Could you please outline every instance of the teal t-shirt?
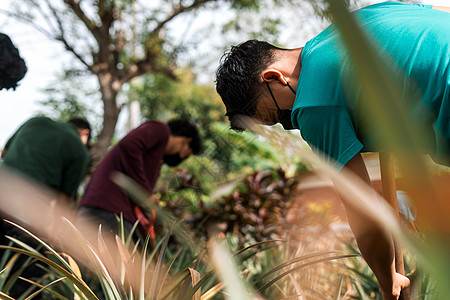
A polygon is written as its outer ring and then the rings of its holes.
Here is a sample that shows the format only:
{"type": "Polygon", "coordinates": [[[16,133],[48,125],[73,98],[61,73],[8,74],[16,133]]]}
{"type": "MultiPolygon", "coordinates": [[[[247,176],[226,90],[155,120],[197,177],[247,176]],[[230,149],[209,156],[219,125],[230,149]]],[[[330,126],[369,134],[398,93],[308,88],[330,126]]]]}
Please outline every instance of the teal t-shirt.
{"type": "Polygon", "coordinates": [[[74,125],[69,123],[56,122],[46,117],[34,117],[25,122],[14,134],[7,142],[5,146],[6,153],[2,167],[5,166],[37,182],[53,189],[71,196],[75,194],[79,184],[86,174],[89,161],[89,154],[86,147],[81,141],[80,137],[74,125]]]}
{"type": "MultiPolygon", "coordinates": [[[[421,102],[414,104],[414,116],[420,119],[421,124],[433,139],[432,157],[440,163],[449,164],[447,157],[450,141],[450,14],[442,11],[433,10],[431,6],[386,2],[365,7],[353,13],[370,39],[377,47],[378,51],[410,78],[420,96],[421,102]]],[[[292,116],[292,122],[310,146],[324,158],[339,169],[359,152],[381,151],[375,138],[364,134],[369,122],[376,122],[364,108],[364,98],[360,97],[361,87],[352,74],[352,64],[341,43],[336,25],[331,25],[305,45],[301,57],[302,68],[297,87],[292,116]]]]}

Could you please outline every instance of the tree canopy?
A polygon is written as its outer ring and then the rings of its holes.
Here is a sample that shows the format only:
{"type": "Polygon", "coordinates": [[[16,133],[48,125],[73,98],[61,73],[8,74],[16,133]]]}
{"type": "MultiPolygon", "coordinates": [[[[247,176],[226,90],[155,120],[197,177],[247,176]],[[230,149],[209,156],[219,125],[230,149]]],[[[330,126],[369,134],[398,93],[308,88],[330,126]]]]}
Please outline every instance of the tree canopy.
{"type": "MultiPolygon", "coordinates": [[[[123,103],[118,100],[118,96],[124,86],[143,74],[160,74],[171,79],[179,79],[178,75],[180,61],[186,66],[195,63],[210,71],[215,68],[207,54],[216,51],[218,53],[229,47],[230,43],[243,42],[243,37],[264,39],[277,44],[301,46],[300,35],[306,32],[317,33],[322,26],[313,21],[322,19],[324,14],[316,13],[322,9],[321,1],[237,0],[163,0],[155,1],[133,0],[25,0],[13,2],[10,10],[2,12],[28,23],[47,37],[60,42],[74,57],[74,63],[67,72],[80,75],[87,80],[94,78],[98,85],[98,93],[88,92],[103,105],[101,126],[97,140],[91,151],[94,159],[100,160],[110,145],[123,103]],[[206,40],[210,41],[209,46],[199,50],[200,57],[189,57],[189,50],[197,47],[201,48],[206,40]],[[219,12],[220,18],[224,20],[219,29],[213,27],[217,18],[207,18],[208,13],[219,12]],[[190,39],[185,38],[190,30],[193,34],[190,39]],[[200,26],[192,26],[196,20],[200,26]]],[[[68,101],[77,106],[75,99],[69,97],[68,101]]],[[[216,55],[213,59],[216,64],[220,56],[216,55]]],[[[56,101],[49,105],[56,107],[56,101]]],[[[53,94],[51,101],[56,98],[53,94]]]]}
{"type": "Polygon", "coordinates": [[[50,38],[61,42],[67,51],[73,54],[77,64],[78,69],[87,71],[96,77],[103,102],[103,124],[96,143],[92,150],[94,158],[101,159],[110,144],[121,108],[116,99],[123,86],[134,78],[146,73],[164,74],[170,78],[175,79],[176,57],[184,45],[176,44],[167,33],[167,28],[178,16],[196,11],[212,5],[227,5],[234,9],[255,8],[259,4],[255,1],[238,0],[218,1],[211,0],[173,1],[105,0],[27,0],[14,3],[13,12],[8,13],[30,24],[50,38]]]}

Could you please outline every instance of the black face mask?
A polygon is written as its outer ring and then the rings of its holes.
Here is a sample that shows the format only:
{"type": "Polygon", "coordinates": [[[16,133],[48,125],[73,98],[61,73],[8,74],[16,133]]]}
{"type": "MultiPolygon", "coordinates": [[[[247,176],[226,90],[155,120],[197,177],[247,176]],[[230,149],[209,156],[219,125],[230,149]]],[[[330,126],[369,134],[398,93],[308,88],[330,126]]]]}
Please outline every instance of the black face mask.
{"type": "Polygon", "coordinates": [[[163,159],[164,163],[171,167],[174,167],[181,163],[185,158],[181,158],[180,153],[174,153],[176,154],[168,155],[164,155],[163,159]]]}
{"type": "MultiPolygon", "coordinates": [[[[286,131],[287,130],[297,129],[292,126],[291,116],[292,110],[290,109],[281,109],[278,105],[272,92],[268,83],[269,82],[265,82],[268,88],[272,98],[277,108],[277,115],[279,122],[283,127],[286,131]]],[[[296,93],[289,84],[289,83],[286,82],[288,86],[290,89],[294,94],[295,95],[296,93]]],[[[275,118],[273,122],[276,122],[275,118]]]]}

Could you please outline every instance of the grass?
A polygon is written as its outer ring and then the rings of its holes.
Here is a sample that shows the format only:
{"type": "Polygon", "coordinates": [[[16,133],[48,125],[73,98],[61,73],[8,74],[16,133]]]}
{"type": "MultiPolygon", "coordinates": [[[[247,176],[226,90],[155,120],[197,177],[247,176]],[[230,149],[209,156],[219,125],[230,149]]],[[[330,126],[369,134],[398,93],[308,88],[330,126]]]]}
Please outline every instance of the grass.
{"type": "MultiPolygon", "coordinates": [[[[100,256],[105,260],[109,257],[104,252],[104,240],[99,232],[97,251],[91,246],[87,247],[91,263],[89,267],[100,283],[104,299],[220,299],[224,294],[231,299],[253,299],[268,289],[273,289],[280,294],[289,295],[289,283],[299,282],[295,278],[301,270],[317,264],[349,257],[349,255],[340,255],[335,252],[321,252],[295,257],[274,267],[271,262],[265,266],[269,271],[262,271],[260,276],[249,276],[249,268],[241,269],[242,263],[251,260],[259,260],[258,256],[270,255],[268,251],[279,251],[292,247],[281,241],[268,241],[248,246],[232,253],[226,239],[214,239],[209,242],[207,253],[194,255],[193,260],[186,261],[175,268],[176,262],[183,253],[188,256],[185,251],[191,250],[184,248],[167,260],[165,257],[167,246],[171,234],[170,232],[160,240],[154,251],[148,251],[146,242],[140,254],[135,246],[129,243],[128,247],[117,237],[120,259],[116,269],[106,267],[100,256]],[[138,285],[129,284],[138,280],[138,285]],[[140,277],[132,280],[134,276],[140,277]],[[263,285],[257,284],[264,281],[263,285]]],[[[98,291],[93,291],[84,280],[79,265],[69,254],[61,255],[41,239],[25,229],[16,225],[46,248],[48,253],[44,255],[17,240],[12,239],[16,246],[0,246],[2,248],[31,257],[45,264],[56,278],[48,282],[30,281],[38,288],[32,294],[43,293],[50,299],[70,299],[74,297],[78,299],[98,299],[98,291]],[[65,295],[53,289],[55,284],[64,285],[65,295]]],[[[7,277],[8,268],[14,264],[16,255],[12,255],[0,277],[2,280],[7,277]]],[[[80,235],[74,227],[74,234],[80,235]]],[[[90,243],[85,240],[85,246],[90,243]]],[[[262,262],[256,262],[259,266],[262,262]]]]}

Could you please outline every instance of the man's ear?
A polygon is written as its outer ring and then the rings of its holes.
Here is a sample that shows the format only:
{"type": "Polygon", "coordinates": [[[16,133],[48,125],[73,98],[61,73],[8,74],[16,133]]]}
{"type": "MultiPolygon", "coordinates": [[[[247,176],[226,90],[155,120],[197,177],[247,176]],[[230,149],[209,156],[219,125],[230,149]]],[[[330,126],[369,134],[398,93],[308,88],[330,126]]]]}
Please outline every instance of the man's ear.
{"type": "Polygon", "coordinates": [[[279,70],[275,69],[267,69],[263,71],[262,75],[263,81],[268,82],[276,81],[280,81],[283,85],[287,85],[287,82],[283,75],[279,70]]]}
{"type": "Polygon", "coordinates": [[[79,131],[80,135],[89,135],[90,134],[90,130],[88,129],[80,129],[79,131]]]}
{"type": "Polygon", "coordinates": [[[90,135],[90,130],[88,129],[78,129],[78,132],[82,141],[82,143],[86,145],[88,143],[89,133],[90,135]]]}

